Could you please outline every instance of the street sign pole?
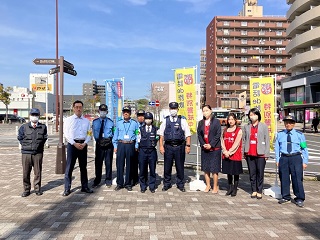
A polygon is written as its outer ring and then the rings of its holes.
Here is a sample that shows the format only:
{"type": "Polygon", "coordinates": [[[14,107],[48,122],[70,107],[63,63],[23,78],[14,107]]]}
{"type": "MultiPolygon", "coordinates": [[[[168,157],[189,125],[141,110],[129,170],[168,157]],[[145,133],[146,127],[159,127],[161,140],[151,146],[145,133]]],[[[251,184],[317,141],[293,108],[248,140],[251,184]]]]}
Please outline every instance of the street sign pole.
{"type": "Polygon", "coordinates": [[[59,62],[60,68],[60,86],[59,103],[60,103],[59,107],[60,113],[59,112],[60,117],[59,122],[59,142],[57,147],[56,162],[56,174],[64,174],[66,166],[66,151],[65,146],[63,142],[63,96],[64,76],[64,57],[60,56],[59,62]]]}

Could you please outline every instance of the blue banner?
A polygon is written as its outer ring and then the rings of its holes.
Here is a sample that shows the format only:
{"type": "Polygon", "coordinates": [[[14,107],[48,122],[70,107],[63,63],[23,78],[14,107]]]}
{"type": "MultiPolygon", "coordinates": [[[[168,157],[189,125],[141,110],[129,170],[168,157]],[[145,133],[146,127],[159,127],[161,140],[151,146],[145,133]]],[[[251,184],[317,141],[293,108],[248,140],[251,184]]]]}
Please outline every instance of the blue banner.
{"type": "Polygon", "coordinates": [[[122,118],[123,97],[123,83],[122,79],[111,79],[109,80],[105,80],[106,98],[106,103],[108,107],[108,117],[112,119],[115,123],[120,119],[122,118]]]}

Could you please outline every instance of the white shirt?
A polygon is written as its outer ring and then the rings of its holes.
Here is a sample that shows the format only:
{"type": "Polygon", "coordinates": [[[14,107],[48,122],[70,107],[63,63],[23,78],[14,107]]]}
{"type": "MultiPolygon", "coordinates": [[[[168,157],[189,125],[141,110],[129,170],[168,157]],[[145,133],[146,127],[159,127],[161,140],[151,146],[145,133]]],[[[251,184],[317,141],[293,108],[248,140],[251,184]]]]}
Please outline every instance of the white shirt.
{"type": "Polygon", "coordinates": [[[64,120],[64,135],[68,142],[72,145],[75,143],[74,139],[79,140],[85,140],[86,145],[91,139],[91,129],[89,120],[83,117],[83,115],[80,117],[74,114],[64,120]]]}
{"type": "MultiPolygon", "coordinates": [[[[185,134],[185,138],[190,137],[188,136],[192,136],[191,135],[190,129],[187,122],[185,118],[181,118],[181,124],[182,130],[183,130],[185,134]]],[[[160,136],[164,136],[164,131],[166,126],[166,122],[167,118],[166,117],[160,126],[159,133],[160,136]]],[[[178,117],[179,116],[175,116],[174,118],[174,122],[176,122],[178,117]]],[[[173,118],[171,116],[169,117],[171,122],[173,122],[173,118]]]]}

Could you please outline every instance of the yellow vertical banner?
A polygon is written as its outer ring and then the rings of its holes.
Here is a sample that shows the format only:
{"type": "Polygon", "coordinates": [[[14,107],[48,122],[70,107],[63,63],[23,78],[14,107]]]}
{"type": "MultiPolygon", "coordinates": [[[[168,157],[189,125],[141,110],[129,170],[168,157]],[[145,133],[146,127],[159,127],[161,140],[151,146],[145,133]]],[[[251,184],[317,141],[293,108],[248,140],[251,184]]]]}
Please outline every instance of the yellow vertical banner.
{"type": "Polygon", "coordinates": [[[274,77],[261,77],[259,78],[250,78],[250,108],[259,108],[261,115],[261,122],[264,122],[268,126],[270,137],[270,147],[273,148],[273,142],[276,130],[275,127],[275,115],[274,117],[275,107],[274,99],[275,95],[274,82],[274,77]]]}
{"type": "Polygon", "coordinates": [[[182,69],[175,69],[175,78],[176,96],[176,100],[179,105],[179,114],[185,117],[188,123],[190,130],[192,134],[196,132],[196,99],[195,76],[195,68],[184,68],[182,69]]]}

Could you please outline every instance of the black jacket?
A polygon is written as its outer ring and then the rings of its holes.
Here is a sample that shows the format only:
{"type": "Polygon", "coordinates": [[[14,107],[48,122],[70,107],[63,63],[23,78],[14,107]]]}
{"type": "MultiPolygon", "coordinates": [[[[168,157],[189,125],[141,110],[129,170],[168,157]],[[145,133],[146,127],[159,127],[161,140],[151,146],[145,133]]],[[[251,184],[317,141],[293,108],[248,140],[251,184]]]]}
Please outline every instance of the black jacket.
{"type": "MultiPolygon", "coordinates": [[[[221,135],[221,127],[220,122],[219,120],[214,118],[215,117],[211,117],[210,123],[209,134],[208,139],[209,137],[209,144],[210,144],[212,148],[217,148],[221,147],[221,139],[220,141],[221,135]]],[[[204,138],[205,124],[205,120],[204,120],[199,121],[199,122],[197,130],[198,138],[198,139],[202,148],[205,143],[204,138]]]]}

